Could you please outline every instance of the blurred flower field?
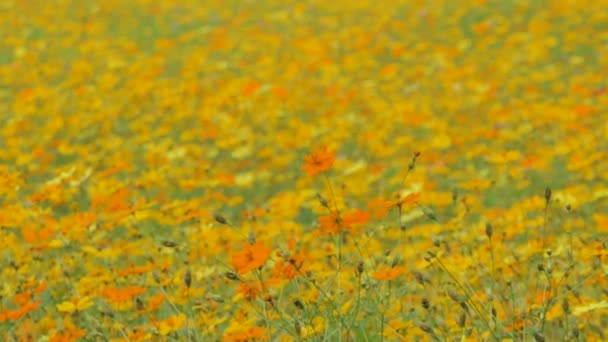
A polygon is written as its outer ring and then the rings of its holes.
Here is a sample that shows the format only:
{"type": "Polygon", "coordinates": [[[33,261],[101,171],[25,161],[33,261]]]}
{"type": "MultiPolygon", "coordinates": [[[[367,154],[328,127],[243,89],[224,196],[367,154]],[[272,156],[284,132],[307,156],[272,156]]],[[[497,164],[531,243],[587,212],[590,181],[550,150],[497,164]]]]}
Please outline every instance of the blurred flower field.
{"type": "Polygon", "coordinates": [[[0,194],[1,283],[0,288],[0,339],[4,341],[602,341],[608,339],[608,3],[604,1],[303,1],[72,1],[8,0],[0,2],[0,194]]]}

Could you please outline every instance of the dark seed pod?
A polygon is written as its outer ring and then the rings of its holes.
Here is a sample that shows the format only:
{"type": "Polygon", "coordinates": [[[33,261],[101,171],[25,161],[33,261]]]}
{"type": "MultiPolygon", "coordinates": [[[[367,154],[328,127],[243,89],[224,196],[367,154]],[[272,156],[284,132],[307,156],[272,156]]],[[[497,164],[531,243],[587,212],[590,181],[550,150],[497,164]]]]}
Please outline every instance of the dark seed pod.
{"type": "Polygon", "coordinates": [[[152,276],[154,280],[157,284],[160,284],[161,280],[159,275],[157,274],[159,273],[154,272],[153,271],[152,276]]]}
{"type": "Polygon", "coordinates": [[[317,193],[316,195],[317,199],[322,206],[328,209],[329,209],[329,205],[327,201],[321,194],[317,193]]]}
{"type": "Polygon", "coordinates": [[[225,277],[231,280],[239,280],[238,276],[235,273],[231,272],[226,272],[225,275],[225,277]]]}
{"type": "Polygon", "coordinates": [[[535,333],[533,334],[535,335],[533,335],[536,342],[544,342],[545,340],[544,336],[541,334],[537,332],[535,333]]]}
{"type": "Polygon", "coordinates": [[[296,307],[297,308],[301,310],[304,310],[304,306],[302,302],[298,299],[296,299],[293,303],[296,307]]]}
{"type": "Polygon", "coordinates": [[[429,325],[425,324],[421,324],[419,327],[422,331],[428,334],[434,335],[434,331],[433,330],[429,325]]]}
{"type": "Polygon", "coordinates": [[[570,314],[570,306],[568,300],[565,298],[564,298],[561,305],[562,307],[562,308],[566,314],[570,314]]]}
{"type": "Polygon", "coordinates": [[[228,223],[226,219],[221,215],[220,214],[216,214],[214,217],[215,220],[219,223],[224,225],[228,225],[228,223]]]}
{"type": "Polygon", "coordinates": [[[465,312],[462,312],[460,315],[458,320],[458,324],[461,328],[465,326],[466,322],[466,316],[465,312]]]}
{"type": "Polygon", "coordinates": [[[299,322],[297,321],[295,321],[294,326],[294,328],[298,336],[301,336],[301,326],[299,322]]]}
{"type": "Polygon", "coordinates": [[[544,195],[545,200],[547,205],[551,199],[552,194],[552,190],[548,187],[546,187],[544,195]]]}
{"type": "Polygon", "coordinates": [[[164,247],[173,248],[177,246],[177,243],[176,243],[172,241],[171,241],[166,240],[162,242],[162,244],[164,247]]]}
{"type": "Polygon", "coordinates": [[[357,266],[357,276],[361,276],[364,270],[364,263],[361,261],[360,261],[357,266]]]}
{"type": "Polygon", "coordinates": [[[192,279],[191,273],[190,270],[187,270],[184,276],[184,282],[188,289],[189,288],[191,287],[192,279]]]}
{"type": "Polygon", "coordinates": [[[427,298],[423,298],[421,303],[423,308],[427,310],[431,309],[430,308],[430,303],[428,299],[427,298]]]}
{"type": "Polygon", "coordinates": [[[493,229],[492,225],[488,222],[487,224],[486,222],[485,232],[487,237],[490,239],[493,233],[493,229]]]}
{"type": "Polygon", "coordinates": [[[143,311],[145,308],[145,306],[142,300],[138,297],[136,297],[135,300],[136,307],[138,311],[143,311]]]}

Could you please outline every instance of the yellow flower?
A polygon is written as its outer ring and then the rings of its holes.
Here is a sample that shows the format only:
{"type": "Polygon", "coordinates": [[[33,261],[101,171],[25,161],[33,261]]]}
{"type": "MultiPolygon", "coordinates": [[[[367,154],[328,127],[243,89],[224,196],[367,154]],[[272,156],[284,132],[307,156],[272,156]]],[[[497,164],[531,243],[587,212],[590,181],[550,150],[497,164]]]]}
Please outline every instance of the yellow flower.
{"type": "Polygon", "coordinates": [[[63,302],[57,305],[57,309],[61,312],[63,312],[71,314],[77,311],[82,311],[87,308],[94,304],[91,299],[87,296],[80,298],[74,298],[71,300],[63,302]]]}
{"type": "Polygon", "coordinates": [[[158,329],[158,333],[163,336],[165,336],[174,331],[179,329],[185,325],[186,317],[183,313],[178,315],[172,316],[164,320],[155,322],[152,324],[158,329]]]}

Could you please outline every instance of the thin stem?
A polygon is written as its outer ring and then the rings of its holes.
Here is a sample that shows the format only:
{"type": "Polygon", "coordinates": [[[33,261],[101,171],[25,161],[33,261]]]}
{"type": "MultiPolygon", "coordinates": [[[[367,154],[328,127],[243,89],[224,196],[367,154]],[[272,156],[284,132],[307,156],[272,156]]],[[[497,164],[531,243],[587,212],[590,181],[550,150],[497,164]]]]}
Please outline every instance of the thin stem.
{"type": "Polygon", "coordinates": [[[384,328],[385,316],[386,308],[390,302],[391,290],[391,281],[389,280],[387,284],[387,296],[385,300],[384,306],[381,311],[381,322],[380,331],[381,341],[384,341],[384,328]]]}
{"type": "MultiPolygon", "coordinates": [[[[266,306],[265,302],[264,304],[263,302],[263,310],[264,318],[267,330],[268,340],[272,342],[272,336],[269,319],[268,312],[266,306]]],[[[264,295],[265,290],[261,273],[259,269],[258,270],[257,268],[256,273],[260,282],[260,285],[262,289],[262,297],[263,295],[262,301],[264,302],[265,298],[264,299],[265,293],[264,295]]]]}
{"type": "Polygon", "coordinates": [[[544,291],[548,291],[550,299],[549,297],[543,304],[543,311],[541,325],[541,332],[544,334],[545,325],[546,321],[546,316],[550,306],[553,300],[552,293],[553,291],[551,282],[551,278],[546,269],[543,269],[543,272],[547,280],[547,286],[544,291]]]}
{"type": "MultiPolygon", "coordinates": [[[[318,291],[326,298],[331,298],[324,290],[308,277],[303,273],[301,272],[300,268],[295,265],[294,265],[296,270],[299,274],[301,276],[306,280],[318,291]]],[[[339,320],[342,327],[343,328],[348,330],[346,331],[351,331],[345,323],[343,318],[340,314],[340,310],[334,305],[333,301],[329,300],[328,299],[327,303],[331,306],[332,310],[336,311],[339,315],[339,320]]]]}
{"type": "Polygon", "coordinates": [[[494,286],[496,283],[495,264],[494,254],[493,250],[493,246],[491,237],[489,237],[490,254],[491,258],[492,276],[493,280],[492,285],[492,293],[494,290],[494,286]]]}
{"type": "MultiPolygon", "coordinates": [[[[341,279],[340,275],[342,266],[342,231],[340,230],[337,236],[336,246],[337,252],[337,296],[339,302],[341,298],[341,279]]],[[[328,176],[325,174],[323,174],[330,191],[336,212],[337,218],[340,226],[342,225],[340,217],[340,212],[338,206],[336,197],[334,192],[333,187],[328,176]]],[[[341,333],[339,338],[341,341],[341,333]]]]}
{"type": "Polygon", "coordinates": [[[338,207],[336,197],[332,186],[328,176],[325,174],[324,173],[324,177],[328,186],[330,190],[330,194],[331,194],[335,209],[337,214],[339,215],[340,212],[338,207]]]}
{"type": "Polygon", "coordinates": [[[549,202],[547,201],[544,209],[543,222],[542,232],[543,236],[542,241],[542,250],[544,251],[546,245],[546,241],[547,233],[546,235],[547,222],[547,218],[549,202]]]}
{"type": "Polygon", "coordinates": [[[447,268],[442,262],[436,254],[434,257],[437,261],[441,268],[451,277],[466,296],[468,301],[471,305],[476,313],[479,317],[484,323],[495,339],[498,340],[496,333],[488,321],[483,315],[477,305],[472,301],[472,297],[464,287],[458,280],[447,268]]]}
{"type": "Polygon", "coordinates": [[[350,326],[352,326],[356,320],[359,310],[361,295],[361,276],[363,276],[359,273],[358,272],[357,295],[357,299],[353,316],[351,323],[349,325],[349,329],[350,331],[350,326]]]}

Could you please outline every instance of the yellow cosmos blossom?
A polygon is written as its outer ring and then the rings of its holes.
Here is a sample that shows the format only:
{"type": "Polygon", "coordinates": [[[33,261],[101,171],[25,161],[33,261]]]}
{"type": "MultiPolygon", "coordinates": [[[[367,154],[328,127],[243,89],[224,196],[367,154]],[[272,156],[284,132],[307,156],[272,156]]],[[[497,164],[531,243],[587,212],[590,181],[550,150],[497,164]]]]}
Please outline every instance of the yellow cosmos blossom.
{"type": "Polygon", "coordinates": [[[81,298],[74,298],[71,300],[62,302],[56,306],[58,311],[67,313],[71,314],[78,311],[82,311],[90,307],[94,304],[90,297],[86,296],[81,298]]]}
{"type": "Polygon", "coordinates": [[[153,325],[157,328],[159,335],[165,336],[172,332],[176,331],[184,326],[186,321],[186,315],[180,313],[180,314],[172,316],[164,320],[153,322],[153,325]]]}

